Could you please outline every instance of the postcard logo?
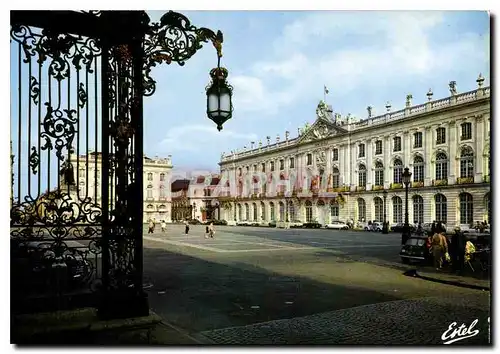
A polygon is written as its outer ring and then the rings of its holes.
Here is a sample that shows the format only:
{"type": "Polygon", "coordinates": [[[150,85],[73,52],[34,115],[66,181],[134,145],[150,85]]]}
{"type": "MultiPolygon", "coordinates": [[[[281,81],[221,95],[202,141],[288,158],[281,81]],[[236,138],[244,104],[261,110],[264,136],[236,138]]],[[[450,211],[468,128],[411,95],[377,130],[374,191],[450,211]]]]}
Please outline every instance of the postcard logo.
{"type": "Polygon", "coordinates": [[[474,328],[478,322],[478,319],[476,319],[468,327],[463,323],[457,328],[457,322],[452,322],[449,326],[447,330],[442,334],[441,339],[443,340],[443,344],[450,344],[462,340],[473,337],[479,334],[479,330],[474,328]]]}

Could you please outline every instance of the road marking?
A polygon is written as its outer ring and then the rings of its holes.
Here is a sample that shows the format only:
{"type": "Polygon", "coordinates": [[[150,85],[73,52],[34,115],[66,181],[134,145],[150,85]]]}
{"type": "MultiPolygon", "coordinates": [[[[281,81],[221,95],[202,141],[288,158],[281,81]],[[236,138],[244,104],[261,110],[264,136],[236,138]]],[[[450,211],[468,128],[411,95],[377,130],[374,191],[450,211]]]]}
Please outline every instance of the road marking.
{"type": "Polygon", "coordinates": [[[216,248],[198,245],[182,243],[183,242],[179,242],[172,240],[168,240],[151,237],[147,236],[143,236],[143,239],[159,242],[167,244],[175,245],[185,247],[190,247],[204,250],[209,251],[216,252],[220,253],[222,251],[216,248]]]}

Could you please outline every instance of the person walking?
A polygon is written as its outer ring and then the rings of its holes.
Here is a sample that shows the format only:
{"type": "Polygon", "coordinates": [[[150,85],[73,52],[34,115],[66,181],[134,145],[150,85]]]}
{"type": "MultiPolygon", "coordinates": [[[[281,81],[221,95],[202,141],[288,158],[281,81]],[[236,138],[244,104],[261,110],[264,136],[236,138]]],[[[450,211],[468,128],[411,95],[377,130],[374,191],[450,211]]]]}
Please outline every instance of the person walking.
{"type": "Polygon", "coordinates": [[[189,227],[189,223],[186,219],[184,223],[185,225],[185,233],[186,235],[189,233],[190,225],[189,227]]]}
{"type": "Polygon", "coordinates": [[[154,231],[154,223],[152,219],[149,219],[148,228],[148,234],[153,233],[154,231]]]}
{"type": "Polygon", "coordinates": [[[213,223],[214,222],[210,223],[209,230],[209,232],[210,238],[214,238],[215,230],[213,223]]]}
{"type": "Polygon", "coordinates": [[[210,226],[208,225],[206,226],[205,235],[205,239],[208,239],[210,234],[210,226]]]}
{"type": "Polygon", "coordinates": [[[166,225],[167,227],[165,220],[162,220],[161,225],[162,234],[163,233],[167,232],[166,231],[166,225]]]}
{"type": "Polygon", "coordinates": [[[441,270],[442,268],[443,262],[443,258],[447,250],[447,246],[445,237],[441,234],[440,230],[436,230],[436,233],[433,235],[432,240],[432,249],[434,266],[437,270],[441,270]]]}

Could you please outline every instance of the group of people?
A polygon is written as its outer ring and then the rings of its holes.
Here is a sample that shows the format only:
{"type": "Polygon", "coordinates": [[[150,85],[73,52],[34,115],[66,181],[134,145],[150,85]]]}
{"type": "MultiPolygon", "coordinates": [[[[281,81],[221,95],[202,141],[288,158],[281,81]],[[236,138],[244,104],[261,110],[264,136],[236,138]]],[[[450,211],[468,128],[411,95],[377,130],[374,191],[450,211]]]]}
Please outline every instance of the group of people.
{"type": "Polygon", "coordinates": [[[473,243],[467,240],[465,235],[458,226],[455,231],[450,240],[446,237],[446,231],[442,224],[438,222],[439,223],[433,223],[431,231],[428,236],[426,245],[433,260],[433,264],[436,270],[442,270],[444,262],[452,265],[452,270],[458,274],[463,274],[466,261],[470,260],[471,255],[476,251],[473,243]]]}
{"type": "MultiPolygon", "coordinates": [[[[205,233],[205,237],[206,239],[210,238],[214,238],[215,232],[215,228],[212,221],[211,223],[210,223],[210,224],[206,226],[205,233]]],[[[186,219],[184,223],[185,227],[185,234],[187,235],[189,234],[190,226],[189,222],[186,219]]]]}
{"type": "MultiPolygon", "coordinates": [[[[149,219],[148,224],[148,234],[153,233],[156,227],[156,219],[149,219]]],[[[165,234],[167,225],[165,220],[163,220],[159,223],[161,224],[161,230],[163,234],[164,232],[165,234]]]]}

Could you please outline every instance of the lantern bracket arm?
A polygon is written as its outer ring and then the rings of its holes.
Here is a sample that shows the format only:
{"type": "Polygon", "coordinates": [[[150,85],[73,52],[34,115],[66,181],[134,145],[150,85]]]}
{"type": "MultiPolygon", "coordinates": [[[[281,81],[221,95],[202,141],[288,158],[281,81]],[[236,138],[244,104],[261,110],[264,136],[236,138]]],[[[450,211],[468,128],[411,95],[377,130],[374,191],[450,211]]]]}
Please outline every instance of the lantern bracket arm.
{"type": "Polygon", "coordinates": [[[151,69],[159,64],[176,62],[181,66],[199,50],[203,47],[203,43],[211,41],[217,52],[219,63],[222,56],[223,33],[220,30],[216,33],[210,29],[206,28],[198,28],[192,24],[187,17],[182,14],[172,11],[168,11],[161,18],[159,23],[152,23],[146,31],[143,44],[144,56],[144,96],[150,96],[154,94],[156,87],[156,82],[151,76],[151,69]]]}

